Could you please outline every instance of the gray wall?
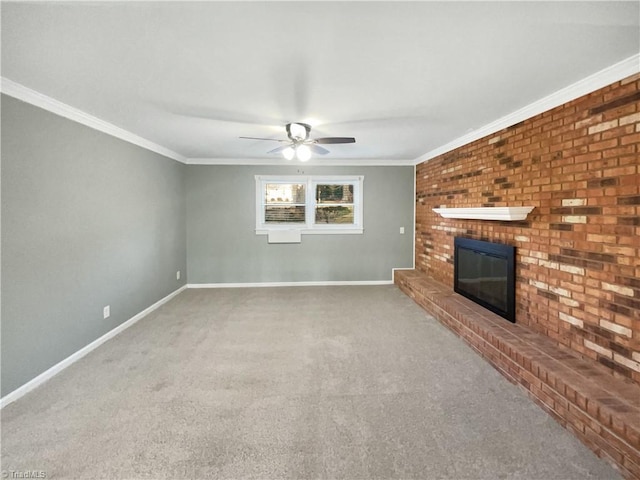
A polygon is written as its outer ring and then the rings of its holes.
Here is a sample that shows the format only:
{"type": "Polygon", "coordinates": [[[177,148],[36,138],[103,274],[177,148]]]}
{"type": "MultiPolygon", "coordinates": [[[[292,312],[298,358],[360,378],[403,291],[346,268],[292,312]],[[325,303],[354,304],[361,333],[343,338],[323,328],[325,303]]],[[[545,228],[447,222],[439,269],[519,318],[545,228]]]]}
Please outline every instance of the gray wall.
{"type": "Polygon", "coordinates": [[[362,167],[238,166],[187,166],[187,239],[189,283],[239,283],[325,281],[358,281],[391,280],[393,267],[413,267],[413,194],[414,186],[413,167],[362,167]],[[255,235],[255,174],[266,175],[278,174],[364,175],[364,235],[303,235],[302,244],[268,244],[266,235],[255,235]],[[400,226],[405,226],[405,235],[398,234],[400,226]]]}
{"type": "Polygon", "coordinates": [[[188,271],[188,283],[252,283],[265,282],[390,280],[393,267],[412,267],[413,245],[413,167],[304,167],[236,166],[187,166],[3,95],[2,99],[1,270],[1,396],[6,395],[186,283],[188,271]],[[304,235],[301,244],[268,245],[266,235],[255,235],[255,174],[270,175],[279,174],[364,175],[364,235],[304,235]],[[110,304],[112,316],[104,321],[101,310],[110,304]],[[176,280],[176,271],[181,270],[182,280],[176,280]],[[398,234],[400,226],[405,226],[405,235],[398,234]]]}
{"type": "Polygon", "coordinates": [[[185,204],[185,166],[179,163],[3,95],[2,100],[2,293],[1,357],[2,365],[2,396],[10,392],[183,285],[186,279],[185,204]],[[111,317],[103,321],[103,308],[106,304],[111,306],[111,317]],[[182,271],[182,280],[176,280],[176,270],[182,271]]]}

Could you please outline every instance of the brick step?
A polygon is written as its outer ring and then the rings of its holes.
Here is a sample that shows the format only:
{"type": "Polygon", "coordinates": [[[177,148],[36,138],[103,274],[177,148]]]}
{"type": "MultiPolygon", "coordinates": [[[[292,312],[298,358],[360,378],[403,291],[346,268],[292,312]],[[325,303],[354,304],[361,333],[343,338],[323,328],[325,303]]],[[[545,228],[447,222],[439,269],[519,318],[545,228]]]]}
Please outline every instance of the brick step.
{"type": "Polygon", "coordinates": [[[575,353],[550,339],[521,325],[511,323],[478,305],[417,270],[396,270],[394,280],[400,289],[441,322],[461,337],[477,352],[513,383],[520,385],[536,403],[576,436],[600,457],[609,461],[625,478],[640,479],[640,385],[612,376],[611,371],[591,360],[577,357],[575,353]]]}

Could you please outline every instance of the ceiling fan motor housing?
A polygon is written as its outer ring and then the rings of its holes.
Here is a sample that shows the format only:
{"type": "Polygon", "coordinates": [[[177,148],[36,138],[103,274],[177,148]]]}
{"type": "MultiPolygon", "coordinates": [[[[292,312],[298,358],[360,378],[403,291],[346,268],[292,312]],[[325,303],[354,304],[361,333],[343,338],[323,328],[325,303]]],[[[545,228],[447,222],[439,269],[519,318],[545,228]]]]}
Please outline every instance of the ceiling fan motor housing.
{"type": "Polygon", "coordinates": [[[302,123],[288,123],[286,127],[287,134],[290,139],[295,142],[299,142],[307,140],[311,129],[310,125],[302,123]]]}

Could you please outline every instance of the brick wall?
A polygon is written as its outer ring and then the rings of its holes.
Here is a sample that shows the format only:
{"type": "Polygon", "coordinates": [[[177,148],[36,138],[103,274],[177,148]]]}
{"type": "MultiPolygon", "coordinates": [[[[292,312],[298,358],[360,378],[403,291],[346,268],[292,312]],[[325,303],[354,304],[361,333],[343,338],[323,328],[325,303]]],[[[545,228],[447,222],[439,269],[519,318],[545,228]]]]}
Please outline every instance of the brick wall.
{"type": "Polygon", "coordinates": [[[613,374],[640,383],[640,74],[616,83],[418,165],[416,172],[416,268],[449,285],[453,285],[453,237],[460,236],[509,244],[517,247],[516,287],[517,321],[608,367],[613,374]],[[431,210],[438,207],[527,206],[536,206],[525,222],[511,222],[443,219],[431,210]]]}

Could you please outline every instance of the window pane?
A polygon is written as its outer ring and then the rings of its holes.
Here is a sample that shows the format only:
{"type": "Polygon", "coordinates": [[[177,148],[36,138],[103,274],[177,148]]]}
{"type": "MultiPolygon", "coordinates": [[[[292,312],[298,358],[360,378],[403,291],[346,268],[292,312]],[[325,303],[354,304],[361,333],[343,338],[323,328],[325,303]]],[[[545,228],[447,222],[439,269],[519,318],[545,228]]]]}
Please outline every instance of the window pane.
{"type": "Polygon", "coordinates": [[[265,223],[305,223],[305,206],[279,206],[267,205],[265,208],[265,223]]]}
{"type": "Polygon", "coordinates": [[[265,189],[265,203],[270,204],[305,204],[305,184],[300,184],[273,183],[275,184],[266,184],[265,189]]]}
{"type": "Polygon", "coordinates": [[[316,188],[316,202],[319,204],[338,204],[342,203],[353,204],[353,184],[319,184],[316,188]]]}
{"type": "Polygon", "coordinates": [[[343,205],[324,205],[316,207],[315,218],[315,224],[354,224],[354,207],[351,205],[347,206],[343,205]]]}

